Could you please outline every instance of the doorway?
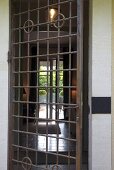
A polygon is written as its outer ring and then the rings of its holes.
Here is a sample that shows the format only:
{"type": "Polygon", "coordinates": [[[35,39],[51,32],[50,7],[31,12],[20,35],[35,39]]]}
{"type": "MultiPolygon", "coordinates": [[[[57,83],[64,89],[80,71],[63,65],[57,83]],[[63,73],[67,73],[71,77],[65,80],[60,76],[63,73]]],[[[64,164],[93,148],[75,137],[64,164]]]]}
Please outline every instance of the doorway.
{"type": "MultiPolygon", "coordinates": [[[[48,118],[52,119],[56,119],[57,108],[55,104],[54,103],[57,103],[57,92],[56,88],[57,82],[57,76],[56,72],[57,68],[57,60],[53,58],[52,57],[49,61],[49,66],[47,66],[47,62],[45,61],[40,61],[39,64],[39,68],[40,72],[39,77],[39,86],[43,87],[41,88],[43,89],[39,90],[39,102],[43,104],[41,106],[40,104],[39,118],[46,118],[46,107],[45,103],[47,102],[47,96],[48,98],[49,103],[53,103],[54,104],[49,106],[49,113],[48,118]],[[45,87],[47,87],[47,78],[48,80],[48,86],[50,86],[48,93],[47,95],[47,91],[45,87]],[[49,74],[47,76],[47,70],[49,70],[49,74]]],[[[62,70],[59,73],[59,85],[61,88],[59,90],[59,98],[58,100],[60,104],[58,109],[59,119],[64,119],[63,104],[63,87],[62,89],[63,83],[63,62],[62,60],[60,61],[59,70],[62,70]]]]}
{"type": "Polygon", "coordinates": [[[83,39],[82,28],[83,22],[82,18],[83,10],[81,0],[30,0],[13,0],[11,3],[11,46],[10,51],[12,56],[11,71],[11,104],[10,108],[11,112],[11,122],[12,126],[10,130],[12,134],[12,139],[9,144],[9,148],[11,148],[11,153],[9,153],[9,162],[11,170],[21,170],[22,168],[26,170],[30,169],[35,170],[80,170],[87,170],[87,162],[82,163],[82,142],[83,134],[82,130],[83,126],[83,110],[82,106],[83,96],[83,39]],[[52,10],[51,16],[50,19],[50,10],[52,10]]]}

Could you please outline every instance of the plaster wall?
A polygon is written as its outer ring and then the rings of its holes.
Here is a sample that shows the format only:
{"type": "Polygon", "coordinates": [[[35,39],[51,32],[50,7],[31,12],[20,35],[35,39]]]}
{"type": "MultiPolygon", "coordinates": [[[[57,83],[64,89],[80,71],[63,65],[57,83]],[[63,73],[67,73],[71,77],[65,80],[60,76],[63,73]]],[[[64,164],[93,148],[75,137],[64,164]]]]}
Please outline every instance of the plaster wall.
{"type": "Polygon", "coordinates": [[[8,49],[9,43],[8,45],[9,39],[9,1],[7,0],[3,0],[5,1],[0,1],[0,170],[7,170],[7,143],[8,121],[8,66],[7,59],[8,49]]]}
{"type": "Polygon", "coordinates": [[[111,106],[112,114],[112,170],[114,170],[114,160],[113,162],[114,158],[114,0],[112,0],[112,47],[111,45],[112,49],[112,101],[111,105],[112,107],[111,106]]]}
{"type": "Polygon", "coordinates": [[[92,97],[110,97],[111,95],[111,36],[112,12],[112,0],[93,0],[92,8],[93,6],[92,13],[92,97]]]}
{"type": "Polygon", "coordinates": [[[96,115],[92,115],[92,170],[112,170],[111,167],[111,115],[109,114],[94,114],[96,115]]]}
{"type": "MultiPolygon", "coordinates": [[[[91,19],[92,26],[91,24],[91,38],[92,50],[90,56],[91,64],[89,72],[91,72],[90,79],[92,79],[92,82],[91,97],[111,97],[111,48],[111,44],[112,19],[112,0],[92,0],[91,9],[92,16],[91,19]]],[[[111,170],[111,114],[107,113],[95,113],[90,116],[91,118],[91,125],[90,138],[91,144],[90,142],[91,148],[90,153],[91,159],[88,160],[93,160],[89,163],[91,164],[92,163],[90,170],[111,170]]]]}

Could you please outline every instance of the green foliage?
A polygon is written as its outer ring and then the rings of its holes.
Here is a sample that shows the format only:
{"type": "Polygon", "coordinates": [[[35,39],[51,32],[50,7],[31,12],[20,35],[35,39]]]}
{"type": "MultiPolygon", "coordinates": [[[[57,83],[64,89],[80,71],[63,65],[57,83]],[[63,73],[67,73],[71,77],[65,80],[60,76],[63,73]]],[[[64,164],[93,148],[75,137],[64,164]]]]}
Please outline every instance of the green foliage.
{"type": "Polygon", "coordinates": [[[59,94],[61,96],[63,96],[63,90],[61,90],[59,94]]]}
{"type": "MultiPolygon", "coordinates": [[[[40,71],[42,71],[38,74],[39,78],[38,76],[39,82],[38,83],[40,87],[43,87],[50,86],[50,73],[49,71],[47,75],[47,73],[46,66],[40,66],[40,71]],[[48,75],[48,79],[47,77],[48,75]]],[[[54,87],[58,84],[56,82],[57,80],[57,76],[58,76],[56,71],[53,70],[52,77],[53,75],[53,80],[52,84],[53,82],[53,87],[54,87]]],[[[63,85],[63,71],[59,71],[59,86],[62,87],[63,85]]],[[[62,64],[61,64],[59,69],[62,70],[63,66],[62,64]]],[[[54,88],[53,89],[54,94],[56,92],[56,88],[54,88]]],[[[63,95],[63,92],[61,92],[61,95],[63,95]]]]}
{"type": "Polygon", "coordinates": [[[46,90],[39,90],[39,95],[42,96],[47,94],[46,90]]]}

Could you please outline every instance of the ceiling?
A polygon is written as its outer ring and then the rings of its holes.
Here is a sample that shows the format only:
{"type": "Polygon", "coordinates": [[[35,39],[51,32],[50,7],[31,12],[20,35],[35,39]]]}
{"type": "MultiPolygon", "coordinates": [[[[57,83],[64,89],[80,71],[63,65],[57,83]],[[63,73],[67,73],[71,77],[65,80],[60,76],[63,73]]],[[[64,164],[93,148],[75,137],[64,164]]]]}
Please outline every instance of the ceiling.
{"type": "MultiPolygon", "coordinates": [[[[34,23],[38,23],[37,22],[38,11],[33,9],[37,9],[38,7],[38,1],[39,3],[39,9],[40,7],[39,14],[39,23],[45,23],[47,21],[48,9],[47,4],[48,6],[48,0],[28,0],[30,1],[26,0],[13,0],[13,8],[15,8],[14,13],[24,12],[28,10],[29,7],[31,11],[30,14],[30,18],[32,18],[34,22],[34,23]]],[[[49,4],[51,5],[53,4],[57,4],[57,5],[56,6],[58,8],[60,7],[60,12],[61,13],[66,17],[64,18],[69,18],[70,16],[73,17],[77,15],[77,1],[75,0],[60,0],[60,6],[59,5],[57,3],[58,3],[59,0],[49,0],[49,4]]],[[[72,27],[76,27],[77,23],[76,25],[76,19],[72,20],[71,19],[72,25],[72,27]]],[[[23,18],[27,18],[28,13],[23,13],[22,18],[23,20],[23,18]]],[[[64,27],[68,27],[69,25],[68,19],[67,22],[66,21],[64,27]]],[[[65,31],[67,30],[63,30],[61,31],[65,31]]],[[[55,5],[53,6],[55,7],[55,5]]]]}

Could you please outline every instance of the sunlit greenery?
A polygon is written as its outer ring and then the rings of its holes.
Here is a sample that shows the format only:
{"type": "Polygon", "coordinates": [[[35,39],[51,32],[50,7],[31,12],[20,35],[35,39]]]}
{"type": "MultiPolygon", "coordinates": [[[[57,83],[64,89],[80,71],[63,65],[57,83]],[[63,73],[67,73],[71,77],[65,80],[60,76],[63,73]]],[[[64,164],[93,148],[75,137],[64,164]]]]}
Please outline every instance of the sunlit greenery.
{"type": "MultiPolygon", "coordinates": [[[[45,87],[49,86],[53,86],[53,92],[54,94],[56,90],[56,86],[62,87],[63,85],[63,71],[59,71],[58,73],[55,71],[52,72],[52,78],[53,76],[52,81],[51,83],[50,78],[50,72],[47,72],[47,67],[45,66],[40,66],[40,71],[38,76],[40,76],[38,78],[39,82],[38,83],[41,88],[42,86],[42,90],[45,90],[45,87]]],[[[62,64],[61,64],[59,69],[62,70],[63,67],[62,64]]],[[[43,95],[44,92],[45,91],[41,92],[43,95]]],[[[55,67],[52,69],[55,70],[55,67]]],[[[62,93],[60,89],[61,95],[63,92],[62,93]]]]}

